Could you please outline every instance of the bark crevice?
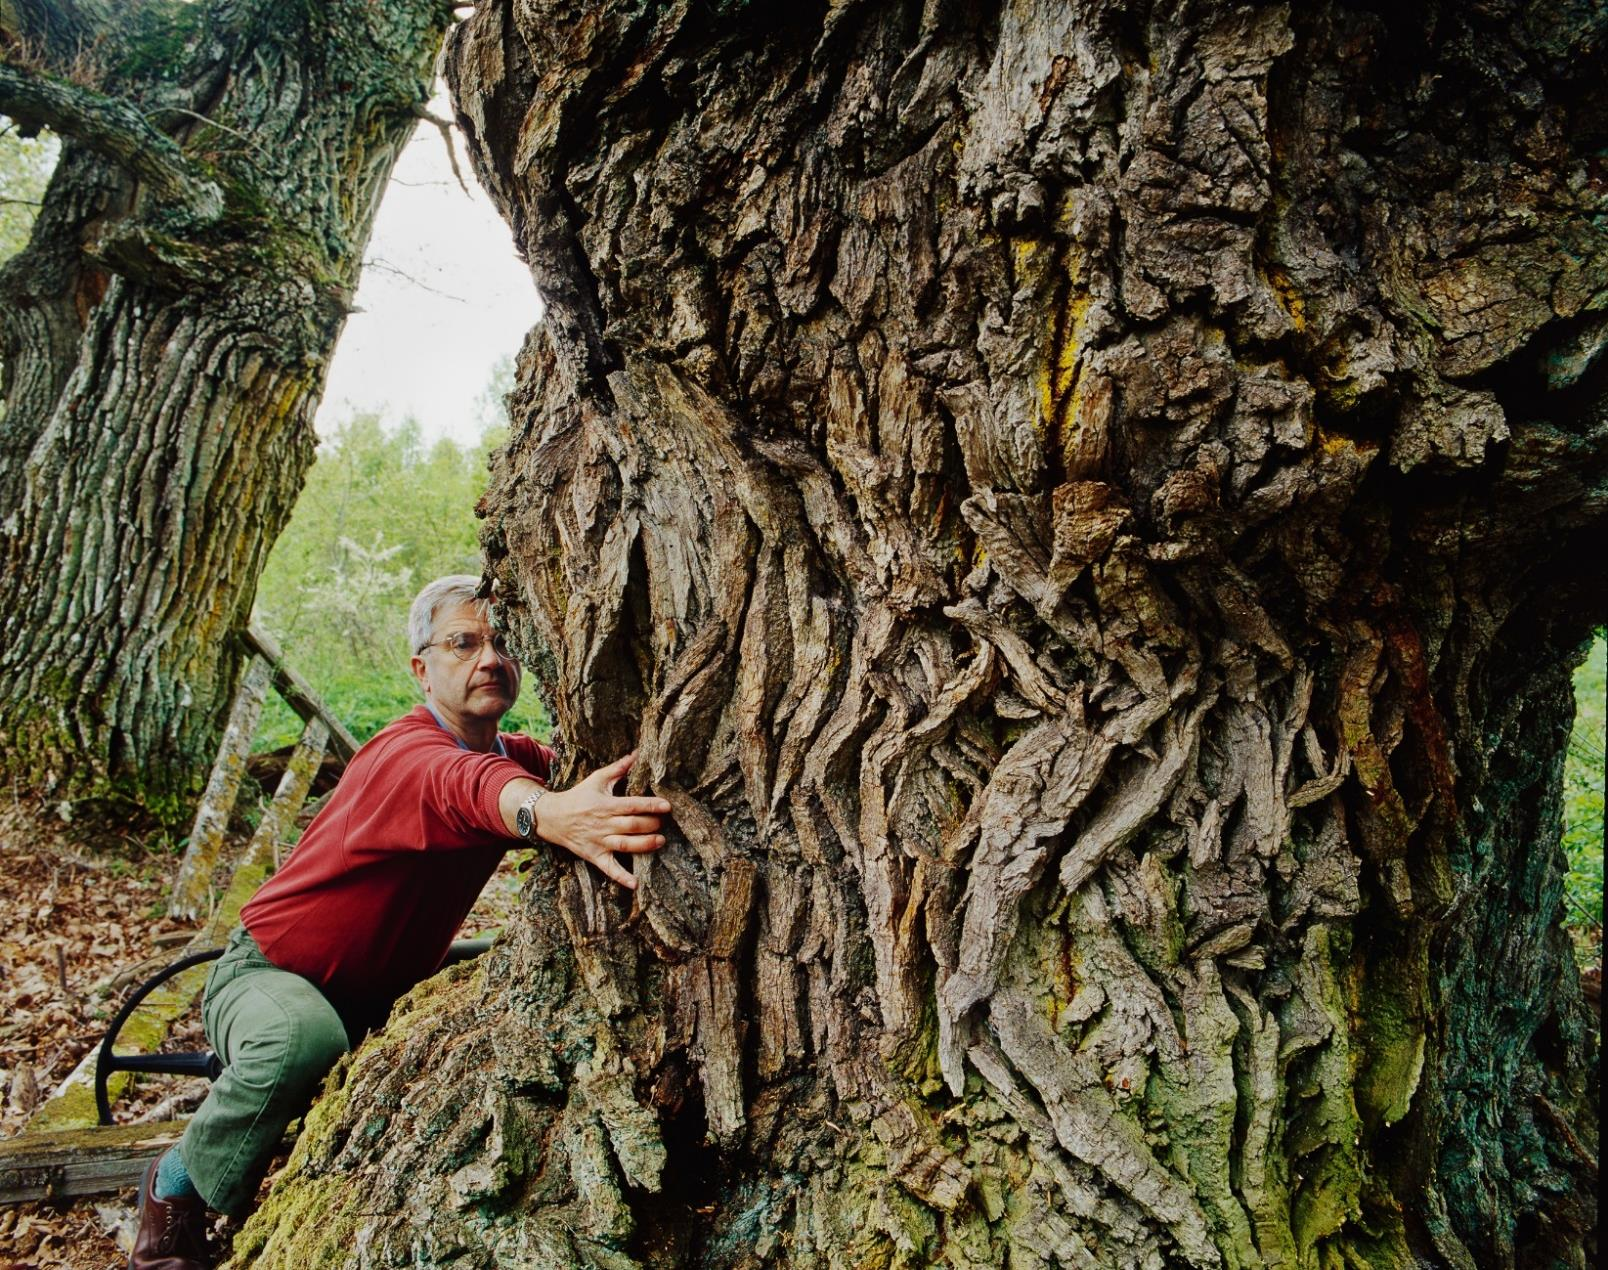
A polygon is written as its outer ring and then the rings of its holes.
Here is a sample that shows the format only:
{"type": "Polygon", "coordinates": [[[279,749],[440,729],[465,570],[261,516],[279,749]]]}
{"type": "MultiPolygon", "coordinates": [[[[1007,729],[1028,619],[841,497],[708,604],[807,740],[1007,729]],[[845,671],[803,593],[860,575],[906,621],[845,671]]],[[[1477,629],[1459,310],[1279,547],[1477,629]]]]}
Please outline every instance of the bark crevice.
{"type": "MultiPolygon", "coordinates": [[[[694,1214],[603,1184],[616,1232],[554,1264],[1188,1266],[1585,1263],[1595,1245],[1583,1149],[1595,1142],[1595,1049],[1559,929],[1555,816],[1564,665],[1601,610],[1603,588],[1562,580],[1606,526],[1608,444],[1596,370],[1506,383],[1571,331],[1592,339],[1605,262],[1580,236],[1598,198],[1576,179],[1603,122],[1578,93],[1580,57],[1600,57],[1601,31],[1537,37],[1511,65],[1481,18],[1453,11],[1095,4],[957,12],[940,5],[842,5],[820,12],[595,9],[575,42],[554,13],[485,7],[454,36],[448,64],[482,175],[529,251],[552,311],[522,354],[515,431],[486,500],[488,554],[581,767],[622,746],[616,683],[641,683],[639,778],[676,806],[667,849],[644,867],[634,907],[564,872],[558,902],[581,974],[544,1009],[596,1019],[591,1042],[633,1064],[636,1102],[667,1126],[666,1168],[705,1171],[694,1214]],[[1520,274],[1549,278],[1545,314],[1520,274]]],[[[494,1263],[551,1235],[561,1202],[517,1204],[476,1237],[494,1263]]],[[[373,1228],[400,1249],[441,1187],[428,1165],[373,1228]]],[[[373,1161],[305,1168],[276,1205],[356,1185],[373,1161]]],[[[511,948],[551,939],[538,883],[511,948]]],[[[490,979],[473,1027],[500,1028],[508,989],[490,979]]],[[[558,1160],[543,1175],[586,1194],[592,1174],[558,1160]]]]}

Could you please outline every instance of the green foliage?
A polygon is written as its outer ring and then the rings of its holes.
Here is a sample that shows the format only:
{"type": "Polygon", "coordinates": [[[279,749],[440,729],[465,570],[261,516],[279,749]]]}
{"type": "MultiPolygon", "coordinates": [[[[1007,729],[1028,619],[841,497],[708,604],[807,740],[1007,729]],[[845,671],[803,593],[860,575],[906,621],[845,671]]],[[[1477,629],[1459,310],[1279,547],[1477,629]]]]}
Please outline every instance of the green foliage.
{"type": "Polygon", "coordinates": [[[0,261],[10,258],[25,246],[57,156],[58,143],[47,134],[26,140],[18,135],[11,123],[0,115],[0,261]]]}
{"type": "Polygon", "coordinates": [[[1600,629],[1584,663],[1575,671],[1574,682],[1577,712],[1569,743],[1565,769],[1563,841],[1570,868],[1566,882],[1567,921],[1571,926],[1600,932],[1602,921],[1605,753],[1605,709],[1608,705],[1608,641],[1600,629]]]}
{"type": "MultiPolygon", "coordinates": [[[[374,415],[358,415],[344,422],[323,442],[287,528],[275,546],[259,585],[255,619],[282,644],[287,658],[361,740],[421,702],[420,693],[408,667],[405,625],[408,607],[421,585],[443,574],[481,572],[474,506],[485,486],[488,452],[502,440],[499,429],[487,427],[478,446],[461,446],[445,438],[427,446],[413,420],[391,428],[374,415]]],[[[272,693],[255,746],[267,750],[293,742],[301,723],[272,693]]],[[[524,693],[502,726],[546,736],[551,728],[527,678],[524,693]]]]}

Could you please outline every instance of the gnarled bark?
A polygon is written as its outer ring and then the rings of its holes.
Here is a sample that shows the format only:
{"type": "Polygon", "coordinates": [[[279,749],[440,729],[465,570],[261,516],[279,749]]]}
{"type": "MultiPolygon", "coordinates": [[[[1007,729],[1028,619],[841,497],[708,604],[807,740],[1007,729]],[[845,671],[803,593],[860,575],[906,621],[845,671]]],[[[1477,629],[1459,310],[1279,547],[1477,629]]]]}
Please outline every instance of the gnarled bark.
{"type": "Polygon", "coordinates": [[[0,701],[8,769],[17,781],[85,792],[111,782],[161,808],[205,772],[243,658],[230,636],[244,624],[267,552],[287,517],[314,451],[312,423],[331,349],[343,323],[380,193],[424,101],[448,11],[433,0],[381,5],[173,4],[61,5],[19,0],[0,11],[0,112],[59,133],[66,143],[28,247],[0,269],[0,701]]]}
{"type": "Polygon", "coordinates": [[[1602,196],[1588,157],[1602,141],[1601,26],[1560,6],[1025,3],[1000,6],[482,5],[450,43],[450,72],[481,175],[525,245],[549,311],[522,356],[513,435],[485,504],[489,559],[579,769],[640,743],[633,780],[671,799],[676,828],[631,898],[562,860],[538,863],[522,920],[476,971],[426,987],[334,1081],[282,1185],[238,1248],[239,1265],[908,1266],[1584,1265],[1595,1248],[1596,1052],[1559,922],[1558,796],[1572,660],[1602,609],[1608,492],[1602,196]]]}

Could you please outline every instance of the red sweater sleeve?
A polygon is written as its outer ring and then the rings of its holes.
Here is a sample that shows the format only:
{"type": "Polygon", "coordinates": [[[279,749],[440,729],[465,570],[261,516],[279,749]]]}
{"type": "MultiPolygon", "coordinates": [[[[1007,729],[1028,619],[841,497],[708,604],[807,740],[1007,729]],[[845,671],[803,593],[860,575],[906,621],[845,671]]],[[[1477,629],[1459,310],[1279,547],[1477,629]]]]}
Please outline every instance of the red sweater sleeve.
{"type": "Polygon", "coordinates": [[[271,961],[341,995],[394,994],[433,971],[503,852],[520,844],[504,827],[498,803],[503,788],[517,775],[546,780],[552,768],[554,752],[525,736],[504,735],[508,757],[466,751],[422,707],[377,735],[354,756],[328,804],[311,824],[286,863],[244,907],[241,918],[271,961]]]}
{"type": "Polygon", "coordinates": [[[503,789],[513,778],[546,778],[546,768],[538,774],[510,758],[455,749],[449,754],[438,753],[439,747],[417,747],[399,755],[386,766],[386,792],[391,798],[418,797],[419,833],[404,845],[422,850],[475,844],[486,835],[508,836],[498,804],[503,789]]]}

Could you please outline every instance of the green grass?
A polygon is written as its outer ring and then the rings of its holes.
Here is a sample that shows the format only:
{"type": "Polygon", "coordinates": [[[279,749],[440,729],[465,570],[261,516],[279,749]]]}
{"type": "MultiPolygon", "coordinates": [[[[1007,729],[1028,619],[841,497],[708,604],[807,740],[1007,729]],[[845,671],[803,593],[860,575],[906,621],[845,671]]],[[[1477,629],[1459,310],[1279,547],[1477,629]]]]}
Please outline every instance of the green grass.
{"type": "Polygon", "coordinates": [[[1599,957],[1602,920],[1605,753],[1605,708],[1608,704],[1608,642],[1600,629],[1583,664],[1575,671],[1574,680],[1577,713],[1568,748],[1564,778],[1563,843],[1569,867],[1566,883],[1566,921],[1579,935],[1592,938],[1599,957]]]}

